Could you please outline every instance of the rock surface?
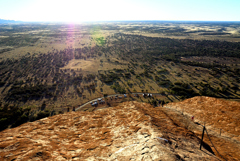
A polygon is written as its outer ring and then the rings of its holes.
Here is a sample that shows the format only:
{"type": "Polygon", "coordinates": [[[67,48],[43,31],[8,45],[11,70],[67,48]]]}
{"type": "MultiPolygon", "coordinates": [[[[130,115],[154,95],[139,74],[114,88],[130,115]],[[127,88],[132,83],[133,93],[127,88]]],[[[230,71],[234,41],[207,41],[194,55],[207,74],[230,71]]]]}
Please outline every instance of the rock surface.
{"type": "MultiPolygon", "coordinates": [[[[220,157],[225,158],[225,160],[236,160],[236,161],[240,160],[240,102],[224,100],[215,98],[209,97],[198,96],[193,98],[187,99],[181,102],[175,103],[170,103],[164,106],[165,108],[169,108],[183,113],[184,117],[188,117],[190,120],[193,115],[194,117],[194,121],[198,124],[205,125],[209,136],[205,135],[204,141],[210,145],[216,155],[220,157]]],[[[201,129],[194,127],[190,130],[200,137],[202,132],[201,133],[202,126],[201,129]]]]}
{"type": "Polygon", "coordinates": [[[33,122],[26,123],[16,128],[4,130],[0,134],[0,160],[89,160],[164,160],[168,161],[183,160],[222,160],[211,153],[211,148],[206,144],[203,145],[206,150],[199,150],[200,141],[199,137],[185,127],[175,123],[160,107],[154,108],[145,103],[131,102],[125,102],[118,106],[106,109],[102,109],[94,112],[71,112],[50,117],[33,122]]]}

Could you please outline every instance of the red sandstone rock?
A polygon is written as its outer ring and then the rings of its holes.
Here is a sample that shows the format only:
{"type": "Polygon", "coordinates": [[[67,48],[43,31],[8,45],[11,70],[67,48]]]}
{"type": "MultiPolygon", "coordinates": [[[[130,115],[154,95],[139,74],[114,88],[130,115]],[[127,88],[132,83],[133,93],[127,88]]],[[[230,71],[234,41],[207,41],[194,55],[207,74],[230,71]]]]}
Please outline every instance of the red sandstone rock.
{"type": "Polygon", "coordinates": [[[0,134],[0,160],[89,160],[165,160],[170,161],[181,160],[222,160],[205,150],[199,150],[200,141],[199,137],[185,127],[180,125],[175,121],[161,108],[154,108],[148,104],[135,102],[126,102],[116,107],[100,110],[93,112],[71,112],[46,118],[33,122],[26,123],[16,128],[4,130],[0,134]]]}

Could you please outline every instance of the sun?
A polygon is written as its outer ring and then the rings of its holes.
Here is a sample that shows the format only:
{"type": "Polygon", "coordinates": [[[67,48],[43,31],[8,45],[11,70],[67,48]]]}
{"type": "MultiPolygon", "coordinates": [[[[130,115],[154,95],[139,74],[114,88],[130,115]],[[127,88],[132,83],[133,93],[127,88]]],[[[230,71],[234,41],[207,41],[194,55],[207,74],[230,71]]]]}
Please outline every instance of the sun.
{"type": "Polygon", "coordinates": [[[128,0],[123,0],[119,1],[119,0],[114,1],[106,0],[33,0],[31,1],[12,13],[12,15],[15,19],[25,21],[29,21],[40,22],[38,21],[47,22],[68,22],[73,23],[88,21],[106,21],[119,20],[134,19],[137,14],[134,14],[131,18],[131,13],[136,13],[132,10],[135,8],[125,2],[128,0]]]}
{"type": "Polygon", "coordinates": [[[85,21],[100,21],[106,19],[107,16],[111,15],[108,11],[110,10],[108,4],[112,4],[109,0],[105,0],[101,1],[97,0],[63,0],[65,1],[57,0],[44,0],[40,1],[36,1],[33,5],[28,7],[28,11],[22,11],[28,16],[24,16],[32,21],[36,20],[35,19],[43,21],[51,21],[66,22],[75,23],[85,21]]]}

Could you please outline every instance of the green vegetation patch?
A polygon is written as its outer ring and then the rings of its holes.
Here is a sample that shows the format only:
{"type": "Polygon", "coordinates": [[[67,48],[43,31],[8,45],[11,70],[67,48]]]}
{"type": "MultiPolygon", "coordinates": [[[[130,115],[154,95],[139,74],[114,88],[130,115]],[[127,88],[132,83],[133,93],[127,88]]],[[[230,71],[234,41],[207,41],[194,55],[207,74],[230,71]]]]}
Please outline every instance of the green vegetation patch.
{"type": "Polygon", "coordinates": [[[126,91],[125,87],[121,86],[117,83],[116,83],[110,87],[116,91],[116,93],[121,93],[122,94],[126,93],[126,91]]]}
{"type": "Polygon", "coordinates": [[[104,37],[98,37],[100,38],[96,38],[97,43],[102,46],[106,43],[106,39],[105,41],[104,37]]]}

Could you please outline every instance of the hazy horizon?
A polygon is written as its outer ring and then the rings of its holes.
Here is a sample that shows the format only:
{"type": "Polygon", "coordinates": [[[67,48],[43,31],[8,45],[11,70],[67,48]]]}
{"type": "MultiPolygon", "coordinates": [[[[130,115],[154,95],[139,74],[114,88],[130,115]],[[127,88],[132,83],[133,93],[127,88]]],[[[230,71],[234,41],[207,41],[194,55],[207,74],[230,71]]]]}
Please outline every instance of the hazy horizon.
{"type": "Polygon", "coordinates": [[[182,20],[117,20],[107,21],[109,20],[103,21],[90,21],[74,22],[58,21],[60,22],[54,21],[23,21],[13,20],[1,19],[0,17],[0,24],[36,24],[46,23],[59,24],[78,24],[99,23],[165,23],[182,24],[191,24],[214,23],[240,23],[240,21],[203,21],[185,20],[186,21],[182,20]]]}
{"type": "Polygon", "coordinates": [[[54,0],[50,1],[44,0],[41,1],[37,0],[24,0],[20,1],[14,0],[10,0],[6,1],[0,1],[0,5],[3,6],[0,12],[0,19],[30,22],[71,22],[75,23],[84,22],[95,22],[118,21],[240,21],[240,11],[238,8],[240,5],[240,1],[234,0],[224,1],[226,0],[213,0],[209,1],[205,0],[200,1],[186,0],[181,1],[173,0],[168,1],[160,0],[151,0],[147,1],[141,0],[129,0],[115,1],[105,0],[101,1],[93,0],[86,1],[68,0],[58,1],[54,0]]]}

